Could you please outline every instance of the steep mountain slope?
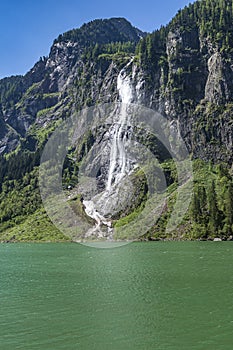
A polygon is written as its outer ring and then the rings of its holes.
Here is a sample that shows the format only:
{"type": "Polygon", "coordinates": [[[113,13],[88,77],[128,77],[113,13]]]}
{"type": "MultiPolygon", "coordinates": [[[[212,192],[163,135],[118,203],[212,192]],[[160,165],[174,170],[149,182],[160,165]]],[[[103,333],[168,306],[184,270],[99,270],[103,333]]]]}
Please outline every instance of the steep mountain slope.
{"type": "MultiPolygon", "coordinates": [[[[38,191],[37,172],[41,152],[49,135],[60,122],[86,106],[91,106],[101,102],[113,102],[119,100],[118,79],[123,66],[125,76],[128,80],[132,94],[131,102],[140,104],[159,112],[169,120],[172,128],[178,130],[193,158],[203,160],[195,164],[198,174],[192,207],[183,225],[184,235],[193,238],[198,230],[202,238],[217,234],[228,238],[232,233],[232,217],[233,205],[229,195],[232,184],[231,176],[232,154],[233,72],[233,0],[202,0],[194,3],[178,13],[168,26],[147,35],[134,27],[126,20],[122,18],[94,21],[61,35],[54,42],[48,57],[42,58],[25,76],[6,78],[0,81],[1,98],[0,103],[0,178],[2,185],[1,202],[1,220],[3,232],[8,227],[25,221],[26,215],[32,214],[41,205],[38,191]],[[207,219],[214,201],[216,203],[217,219],[207,219]],[[215,198],[209,198],[210,182],[203,183],[206,176],[213,182],[215,198]],[[20,202],[19,197],[29,191],[34,193],[20,202]],[[15,211],[13,198],[17,198],[20,208],[15,211]],[[216,164],[212,168],[206,163],[210,161],[216,164]]],[[[73,183],[76,175],[74,170],[75,165],[66,160],[64,176],[64,183],[73,183]]],[[[79,155],[80,161],[93,144],[91,137],[83,142],[79,155]]],[[[160,223],[148,234],[163,236],[164,224],[160,223]]],[[[174,182],[170,174],[172,165],[166,164],[169,181],[174,182]]],[[[164,223],[169,211],[164,212],[164,223]]],[[[150,146],[153,151],[153,141],[150,146]]],[[[92,138],[99,137],[98,133],[92,138]]]]}
{"type": "Polygon", "coordinates": [[[97,20],[84,25],[79,29],[73,30],[62,35],[55,41],[52,47],[48,58],[43,58],[23,77],[19,76],[15,77],[6,78],[0,81],[1,100],[0,109],[4,126],[3,134],[1,138],[2,153],[12,151],[20,142],[20,138],[25,137],[31,125],[37,120],[39,111],[41,116],[49,109],[60,104],[67,105],[66,95],[70,95],[67,91],[72,88],[80,77],[80,72],[85,66],[86,61],[89,59],[88,54],[89,50],[95,50],[97,54],[99,45],[104,46],[113,43],[125,44],[125,47],[129,46],[133,51],[138,40],[146,34],[131,26],[129,22],[121,18],[114,18],[110,20],[97,20]],[[14,141],[13,146],[9,143],[14,134],[14,141]]]}

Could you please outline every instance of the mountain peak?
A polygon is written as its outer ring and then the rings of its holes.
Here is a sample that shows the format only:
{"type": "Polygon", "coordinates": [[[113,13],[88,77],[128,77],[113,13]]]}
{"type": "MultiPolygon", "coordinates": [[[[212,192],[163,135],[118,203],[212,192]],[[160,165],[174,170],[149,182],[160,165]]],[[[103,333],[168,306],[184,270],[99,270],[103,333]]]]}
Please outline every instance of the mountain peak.
{"type": "Polygon", "coordinates": [[[112,42],[128,42],[126,41],[138,42],[141,38],[147,34],[131,25],[131,24],[127,19],[119,17],[113,17],[115,18],[103,19],[97,19],[87,23],[83,24],[80,28],[71,30],[61,35],[56,39],[54,43],[61,42],[77,42],[82,46],[98,44],[106,44],[112,42]]]}

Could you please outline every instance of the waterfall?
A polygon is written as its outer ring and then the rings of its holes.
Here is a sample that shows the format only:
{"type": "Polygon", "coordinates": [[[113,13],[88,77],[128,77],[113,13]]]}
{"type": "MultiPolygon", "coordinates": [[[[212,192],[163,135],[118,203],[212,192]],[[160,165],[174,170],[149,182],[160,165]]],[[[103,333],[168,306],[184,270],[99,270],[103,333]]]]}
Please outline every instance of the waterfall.
{"type": "Polygon", "coordinates": [[[105,190],[100,197],[96,198],[95,197],[90,200],[84,201],[83,202],[86,214],[90,217],[94,219],[96,223],[94,227],[87,232],[86,236],[88,237],[94,235],[99,238],[104,237],[111,239],[111,234],[112,230],[111,225],[111,220],[104,217],[96,208],[96,202],[98,208],[108,206],[111,201],[114,201],[114,199],[117,194],[117,190],[124,176],[129,173],[131,169],[129,160],[126,153],[126,146],[129,141],[127,127],[128,121],[127,110],[129,105],[133,99],[133,95],[130,77],[127,74],[127,67],[132,63],[132,59],[120,72],[117,79],[117,88],[120,102],[121,102],[119,111],[116,115],[116,122],[111,127],[109,132],[110,136],[110,158],[108,176],[106,182],[105,190]],[[107,233],[101,230],[101,225],[104,225],[107,229],[107,233]]]}
{"type": "MultiPolygon", "coordinates": [[[[119,94],[120,100],[122,103],[120,110],[119,117],[119,122],[113,126],[113,138],[111,146],[110,157],[110,162],[109,171],[106,188],[107,192],[111,190],[114,181],[114,185],[117,185],[126,174],[126,172],[129,168],[127,163],[127,159],[125,149],[125,145],[127,142],[127,133],[126,129],[127,125],[127,109],[128,105],[132,102],[133,97],[132,90],[130,82],[130,78],[126,75],[126,71],[124,67],[120,72],[117,79],[117,89],[119,94]]],[[[126,67],[132,63],[130,62],[126,67]]]]}
{"type": "Polygon", "coordinates": [[[102,223],[106,226],[109,227],[111,227],[111,222],[101,215],[96,209],[93,201],[89,200],[91,201],[83,201],[83,203],[85,207],[85,211],[88,216],[92,218],[96,221],[96,227],[99,228],[102,223]]]}
{"type": "Polygon", "coordinates": [[[112,235],[111,234],[112,232],[111,221],[107,219],[98,212],[95,208],[95,203],[91,200],[87,201],[83,201],[84,208],[87,215],[96,221],[95,225],[93,228],[89,229],[87,233],[86,232],[86,237],[90,237],[94,235],[96,237],[100,238],[107,237],[108,239],[112,239],[112,235]],[[101,225],[104,225],[107,229],[106,233],[101,229],[101,225]]]}

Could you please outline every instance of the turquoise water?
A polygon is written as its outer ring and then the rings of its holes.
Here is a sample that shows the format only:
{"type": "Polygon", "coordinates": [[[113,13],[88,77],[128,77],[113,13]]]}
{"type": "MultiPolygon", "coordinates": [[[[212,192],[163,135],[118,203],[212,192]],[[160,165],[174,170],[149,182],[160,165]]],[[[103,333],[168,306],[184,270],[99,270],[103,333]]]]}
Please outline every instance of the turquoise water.
{"type": "Polygon", "coordinates": [[[117,249],[95,249],[76,244],[0,244],[0,350],[22,349],[27,350],[55,350],[59,349],[104,350],[170,350],[192,349],[209,350],[232,350],[233,344],[233,244],[229,242],[150,242],[130,244],[117,249]]]}

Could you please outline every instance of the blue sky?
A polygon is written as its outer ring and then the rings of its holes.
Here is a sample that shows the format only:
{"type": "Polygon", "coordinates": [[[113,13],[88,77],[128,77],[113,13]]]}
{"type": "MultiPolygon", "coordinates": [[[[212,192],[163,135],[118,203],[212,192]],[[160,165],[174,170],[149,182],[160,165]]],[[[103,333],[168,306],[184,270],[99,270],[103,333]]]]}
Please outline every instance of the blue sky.
{"type": "Polygon", "coordinates": [[[0,60],[0,78],[7,76],[18,74],[25,74],[41,56],[47,56],[53,41],[58,35],[70,29],[79,27],[85,22],[98,18],[121,17],[125,17],[135,26],[144,31],[152,31],[167,23],[176,14],[177,10],[194,1],[182,0],[120,0],[99,0],[97,1],[91,0],[1,0],[0,5],[0,45],[1,49],[0,60]]]}

